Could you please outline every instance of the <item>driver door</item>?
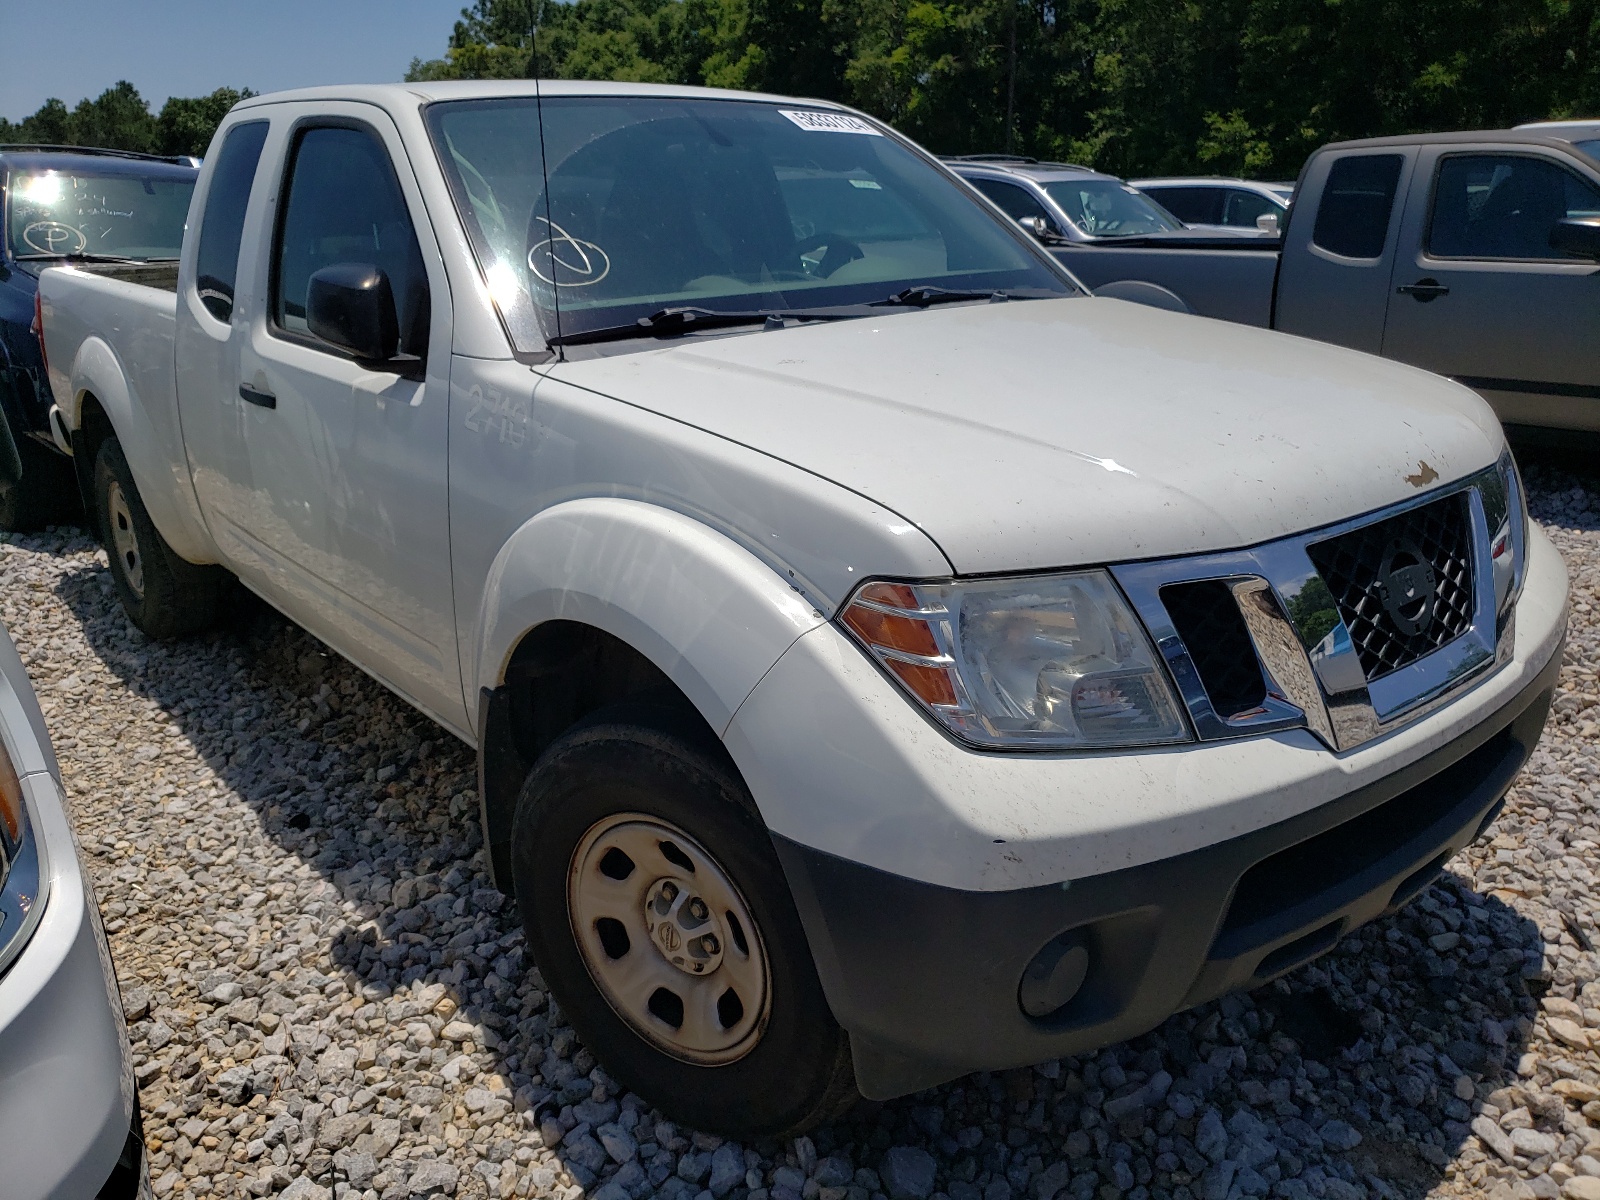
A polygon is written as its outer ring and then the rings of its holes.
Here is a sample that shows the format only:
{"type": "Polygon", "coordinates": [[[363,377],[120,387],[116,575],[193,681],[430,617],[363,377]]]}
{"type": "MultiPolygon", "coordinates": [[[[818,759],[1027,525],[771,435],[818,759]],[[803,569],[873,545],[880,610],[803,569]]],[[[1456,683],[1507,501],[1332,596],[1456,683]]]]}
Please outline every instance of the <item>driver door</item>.
{"type": "Polygon", "coordinates": [[[450,727],[465,728],[451,585],[446,477],[450,308],[443,263],[396,129],[369,105],[321,105],[296,115],[287,135],[273,231],[256,275],[264,294],[249,326],[234,326],[242,338],[236,382],[245,415],[244,445],[255,495],[237,520],[250,580],[308,628],[450,727]],[[310,278],[323,267],[351,263],[377,266],[391,285],[401,356],[388,363],[363,362],[312,332],[306,316],[310,278]]]}

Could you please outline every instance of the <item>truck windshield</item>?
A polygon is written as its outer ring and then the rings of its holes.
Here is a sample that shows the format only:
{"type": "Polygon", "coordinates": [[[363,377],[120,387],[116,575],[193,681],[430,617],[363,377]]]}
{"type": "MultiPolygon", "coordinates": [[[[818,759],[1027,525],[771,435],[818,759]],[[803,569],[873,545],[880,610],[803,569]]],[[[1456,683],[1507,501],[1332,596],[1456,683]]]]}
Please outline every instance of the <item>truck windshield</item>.
{"type": "Polygon", "coordinates": [[[11,174],[8,233],[11,254],[17,259],[42,259],[80,255],[148,260],[178,258],[194,180],[191,176],[115,174],[96,175],[78,172],[38,171],[11,174]]]}
{"type": "Polygon", "coordinates": [[[678,304],[713,313],[839,309],[870,304],[921,286],[957,292],[1072,295],[1072,284],[942,170],[878,127],[843,114],[757,102],[627,97],[545,97],[541,111],[533,98],[437,103],[427,110],[432,135],[490,288],[518,350],[543,350],[544,339],[619,328],[678,304]]]}
{"type": "Polygon", "coordinates": [[[1129,185],[1111,180],[1050,180],[1042,185],[1046,191],[1063,210],[1068,219],[1084,233],[1092,237],[1119,237],[1158,234],[1184,228],[1183,224],[1136,189],[1129,185]]]}

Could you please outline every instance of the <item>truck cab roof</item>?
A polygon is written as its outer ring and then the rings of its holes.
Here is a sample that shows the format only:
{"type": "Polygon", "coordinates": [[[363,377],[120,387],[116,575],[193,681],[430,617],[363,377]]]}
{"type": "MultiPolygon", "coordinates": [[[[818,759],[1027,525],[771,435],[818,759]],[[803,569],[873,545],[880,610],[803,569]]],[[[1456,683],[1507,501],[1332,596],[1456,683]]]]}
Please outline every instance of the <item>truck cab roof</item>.
{"type": "Polygon", "coordinates": [[[660,98],[751,101],[772,104],[801,104],[808,108],[854,111],[832,102],[770,94],[687,86],[607,81],[561,80],[523,80],[471,80],[386,84],[321,86],[280,91],[247,98],[235,106],[235,111],[286,103],[345,101],[370,103],[391,110],[445,101],[575,96],[632,96],[660,98]]]}
{"type": "Polygon", "coordinates": [[[1567,147],[1581,138],[1580,128],[1594,130],[1593,136],[1600,136],[1600,121],[1559,128],[1545,124],[1525,126],[1502,130],[1472,130],[1396,135],[1332,142],[1323,147],[1324,151],[1357,148],[1407,147],[1421,145],[1478,145],[1486,142],[1507,143],[1525,143],[1531,145],[1567,147]]]}

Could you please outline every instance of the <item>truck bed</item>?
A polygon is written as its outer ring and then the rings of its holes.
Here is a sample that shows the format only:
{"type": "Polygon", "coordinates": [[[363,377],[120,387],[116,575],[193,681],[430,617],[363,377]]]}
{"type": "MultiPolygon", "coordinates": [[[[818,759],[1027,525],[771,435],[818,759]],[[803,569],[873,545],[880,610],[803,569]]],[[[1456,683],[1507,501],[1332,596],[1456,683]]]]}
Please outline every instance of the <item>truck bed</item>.
{"type": "Polygon", "coordinates": [[[143,266],[97,264],[92,270],[81,265],[49,268],[40,275],[40,298],[51,388],[68,430],[80,430],[84,406],[97,405],[112,418],[154,524],[175,546],[192,519],[193,496],[177,414],[175,376],[176,262],[143,266]]]}
{"type": "Polygon", "coordinates": [[[87,273],[176,294],[179,264],[176,259],[148,263],[81,263],[75,265],[75,269],[87,273]]]}
{"type": "Polygon", "coordinates": [[[1075,243],[1051,247],[1053,253],[1092,291],[1114,282],[1134,281],[1152,284],[1174,294],[1195,314],[1266,328],[1271,326],[1273,289],[1282,242],[1275,238],[1221,238],[1214,240],[1140,238],[1096,243],[1075,243]]]}

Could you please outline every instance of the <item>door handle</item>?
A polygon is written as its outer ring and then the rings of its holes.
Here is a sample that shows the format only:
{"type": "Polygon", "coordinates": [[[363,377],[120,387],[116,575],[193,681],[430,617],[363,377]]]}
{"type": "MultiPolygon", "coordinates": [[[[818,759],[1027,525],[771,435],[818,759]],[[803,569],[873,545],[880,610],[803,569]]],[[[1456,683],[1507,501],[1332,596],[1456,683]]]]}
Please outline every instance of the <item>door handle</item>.
{"type": "Polygon", "coordinates": [[[276,409],[276,398],[273,394],[259,390],[242,383],[239,387],[239,394],[242,399],[252,404],[269,409],[276,409]]]}
{"type": "Polygon", "coordinates": [[[1414,297],[1417,301],[1425,303],[1449,293],[1449,287],[1441,284],[1435,279],[1429,278],[1424,278],[1412,284],[1401,285],[1396,288],[1397,293],[1408,294],[1414,297]]]}

